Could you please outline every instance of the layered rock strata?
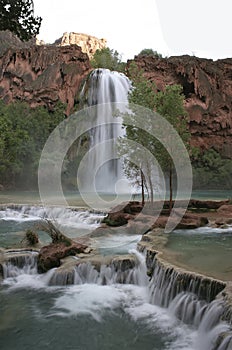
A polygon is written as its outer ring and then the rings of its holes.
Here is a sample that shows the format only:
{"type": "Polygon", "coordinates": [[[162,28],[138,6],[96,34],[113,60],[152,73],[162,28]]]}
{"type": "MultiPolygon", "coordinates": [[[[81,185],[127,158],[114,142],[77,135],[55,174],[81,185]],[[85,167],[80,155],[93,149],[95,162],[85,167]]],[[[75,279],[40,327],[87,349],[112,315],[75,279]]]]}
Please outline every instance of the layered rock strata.
{"type": "Polygon", "coordinates": [[[157,91],[163,91],[166,85],[179,84],[183,87],[183,92],[185,96],[185,105],[189,118],[189,129],[191,133],[191,141],[192,145],[204,149],[213,148],[218,151],[225,157],[232,158],[232,60],[231,58],[214,61],[209,59],[198,58],[194,56],[185,55],[166,58],[162,58],[155,56],[139,56],[134,59],[138,66],[143,69],[147,78],[156,84],[157,91]]]}

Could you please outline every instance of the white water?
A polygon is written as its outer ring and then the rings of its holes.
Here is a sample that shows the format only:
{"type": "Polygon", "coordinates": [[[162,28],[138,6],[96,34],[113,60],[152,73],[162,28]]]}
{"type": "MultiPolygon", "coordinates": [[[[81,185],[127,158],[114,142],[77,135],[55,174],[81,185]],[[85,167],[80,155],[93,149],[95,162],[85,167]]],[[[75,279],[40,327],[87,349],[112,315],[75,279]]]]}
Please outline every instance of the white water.
{"type": "Polygon", "coordinates": [[[83,170],[84,174],[82,179],[83,183],[82,189],[88,192],[94,191],[113,193],[117,192],[122,193],[128,191],[128,186],[124,177],[120,160],[115,158],[115,148],[118,137],[123,135],[123,131],[120,117],[115,117],[115,123],[110,122],[115,111],[115,103],[128,103],[128,93],[131,87],[129,79],[122,73],[115,71],[111,71],[107,69],[96,69],[91,74],[88,81],[89,86],[88,91],[88,106],[96,106],[94,109],[96,124],[102,125],[94,128],[90,132],[90,149],[87,155],[86,162],[83,170]],[[93,177],[95,182],[93,184],[93,177]]]}
{"type": "MultiPolygon", "coordinates": [[[[52,306],[47,312],[46,317],[57,317],[67,318],[81,316],[88,316],[98,322],[103,322],[106,313],[112,313],[121,308],[135,322],[141,322],[153,332],[160,332],[167,335],[165,350],[214,350],[215,343],[219,335],[228,332],[228,334],[221,343],[217,350],[231,350],[231,330],[228,324],[220,320],[223,310],[223,305],[217,300],[210,303],[200,300],[193,293],[181,292],[172,300],[167,300],[168,307],[160,307],[159,294],[154,295],[154,289],[159,288],[161,294],[166,284],[151,286],[146,275],[146,266],[144,256],[134,250],[129,252],[136,257],[136,266],[132,269],[121,270],[113,265],[101,265],[99,272],[89,263],[83,263],[74,268],[74,285],[62,287],[54,286],[56,279],[56,269],[50,270],[47,274],[38,275],[35,269],[36,261],[36,254],[32,255],[31,259],[25,259],[25,266],[21,269],[9,263],[4,266],[4,285],[11,291],[20,289],[31,290],[42,290],[49,292],[59,291],[59,295],[54,298],[52,306]]],[[[156,275],[154,272],[153,282],[154,284],[156,275]]]]}
{"type": "MultiPolygon", "coordinates": [[[[223,309],[221,302],[215,301],[209,303],[199,299],[195,293],[200,292],[198,281],[192,281],[187,292],[177,290],[174,283],[179,274],[171,270],[167,273],[157,266],[150,282],[148,281],[144,256],[136,251],[132,250],[136,262],[134,268],[123,268],[120,262],[108,265],[102,264],[98,270],[89,263],[82,263],[72,269],[71,273],[74,285],[65,285],[70,277],[70,272],[54,269],[44,274],[37,274],[37,253],[23,252],[23,258],[14,259],[21,268],[9,262],[3,265],[4,279],[0,288],[4,288],[4,293],[16,293],[16,298],[19,292],[28,295],[29,299],[33,296],[36,302],[36,315],[41,313],[40,307],[37,301],[37,295],[41,293],[46,296],[45,300],[49,300],[50,305],[47,310],[42,312],[41,319],[47,319],[52,318],[57,320],[61,318],[67,320],[78,317],[89,317],[99,323],[104,323],[105,315],[117,315],[118,310],[123,310],[123,317],[128,317],[130,321],[143,327],[155,336],[159,335],[160,342],[166,345],[157,345],[158,350],[231,350],[231,330],[227,323],[220,321],[223,309]],[[214,349],[214,345],[219,335],[226,334],[218,348],[214,349]]],[[[21,222],[36,221],[42,218],[48,218],[58,220],[64,225],[76,227],[84,226],[90,229],[97,227],[102,216],[101,214],[54,207],[50,208],[21,206],[17,207],[6,208],[0,212],[0,222],[13,223],[17,226],[21,222]]],[[[100,238],[98,244],[106,248],[122,244],[127,251],[131,245],[128,237],[120,236],[100,238]]],[[[135,247],[139,237],[131,235],[135,247]]],[[[30,323],[30,319],[24,321],[30,323]]],[[[152,348],[151,342],[148,348],[152,348]]]]}
{"type": "Polygon", "coordinates": [[[56,221],[59,224],[71,226],[76,227],[88,227],[90,226],[97,227],[104,215],[103,213],[99,213],[91,212],[87,210],[77,210],[61,207],[51,207],[29,206],[18,206],[15,208],[10,207],[3,208],[0,212],[0,220],[9,221],[15,221],[19,222],[30,221],[36,221],[39,219],[48,219],[56,221]]]}

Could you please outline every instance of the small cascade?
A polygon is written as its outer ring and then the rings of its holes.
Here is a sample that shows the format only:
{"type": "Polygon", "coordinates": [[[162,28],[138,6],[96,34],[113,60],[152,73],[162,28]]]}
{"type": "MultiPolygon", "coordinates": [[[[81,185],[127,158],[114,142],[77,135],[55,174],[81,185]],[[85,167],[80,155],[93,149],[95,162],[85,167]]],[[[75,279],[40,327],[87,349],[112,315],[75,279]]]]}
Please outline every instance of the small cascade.
{"type": "Polygon", "coordinates": [[[100,261],[77,262],[72,268],[66,269],[61,268],[55,269],[50,281],[49,282],[50,285],[68,285],[73,284],[77,285],[86,283],[102,285],[111,285],[116,283],[125,284],[133,284],[141,286],[147,285],[148,280],[146,274],[146,270],[145,259],[141,254],[134,250],[132,250],[130,255],[113,257],[108,262],[100,261]]]}
{"type": "Polygon", "coordinates": [[[154,258],[152,270],[153,270],[153,275],[150,282],[150,296],[151,302],[163,307],[168,307],[170,303],[179,293],[184,292],[192,293],[196,295],[201,299],[205,300],[209,302],[215,299],[216,295],[220,292],[225,288],[226,284],[222,282],[211,278],[207,278],[197,274],[185,272],[172,266],[167,265],[159,260],[154,258]]]}
{"type": "Polygon", "coordinates": [[[83,90],[87,90],[87,106],[96,106],[91,111],[94,115],[94,119],[99,126],[94,128],[90,132],[90,148],[93,152],[89,151],[84,169],[82,170],[81,181],[83,184],[82,189],[87,192],[96,190],[102,192],[115,193],[115,186],[118,180],[124,178],[122,168],[121,161],[114,156],[114,149],[118,137],[123,135],[123,131],[122,127],[121,118],[115,116],[115,123],[109,122],[114,115],[115,109],[119,109],[117,103],[128,103],[128,93],[131,88],[131,83],[125,75],[116,71],[111,71],[107,69],[95,69],[90,75],[83,90]],[[108,140],[112,140],[112,144],[103,144],[108,140]],[[94,173],[95,184],[93,184],[92,177],[92,173],[94,173]],[[101,145],[101,149],[96,148],[101,145]]]}
{"type": "Polygon", "coordinates": [[[24,251],[26,252],[20,251],[18,252],[14,252],[6,253],[5,259],[5,263],[2,264],[3,270],[3,278],[5,279],[11,277],[16,277],[20,275],[26,274],[29,275],[33,275],[37,274],[37,261],[38,253],[36,252],[24,251]]]}
{"type": "Polygon", "coordinates": [[[215,299],[218,294],[225,288],[226,283],[203,276],[185,271],[166,264],[154,256],[154,252],[147,255],[149,265],[153,271],[149,284],[150,303],[167,308],[169,313],[186,324],[192,325],[198,330],[198,337],[195,346],[196,350],[231,350],[232,329],[228,322],[223,321],[226,307],[225,303],[223,299],[215,299]],[[153,254],[153,262],[151,265],[151,257],[153,254]]]}
{"type": "Polygon", "coordinates": [[[35,221],[43,219],[55,220],[55,221],[65,225],[67,222],[67,225],[72,226],[80,225],[85,226],[95,226],[99,224],[104,216],[104,213],[80,209],[60,207],[42,207],[38,206],[16,205],[9,205],[5,207],[1,207],[0,214],[0,220],[6,220],[19,221],[35,221]]]}
{"type": "MultiPolygon", "coordinates": [[[[106,257],[96,256],[86,259],[85,258],[71,257],[67,258],[59,268],[55,268],[44,274],[37,274],[37,253],[32,251],[22,251],[5,253],[5,263],[2,263],[5,284],[18,287],[45,288],[50,288],[50,286],[58,286],[75,285],[81,288],[93,284],[97,286],[105,286],[112,287],[124,284],[141,288],[146,289],[146,303],[161,306],[166,313],[170,318],[177,319],[186,324],[190,325],[190,329],[197,333],[192,349],[197,350],[231,350],[232,340],[232,329],[230,324],[225,321],[225,304],[224,299],[216,296],[224,288],[224,283],[199,275],[195,275],[167,265],[156,257],[153,262],[154,268],[150,281],[148,281],[146,260],[144,255],[135,250],[131,250],[128,255],[106,257]],[[204,287],[202,290],[201,283],[204,287]],[[209,291],[205,291],[208,287],[209,291]]],[[[75,291],[80,289],[70,289],[70,291],[75,291]]]]}
{"type": "Polygon", "coordinates": [[[232,348],[232,334],[227,334],[226,332],[223,336],[221,341],[218,347],[212,350],[231,350],[232,348]]]}

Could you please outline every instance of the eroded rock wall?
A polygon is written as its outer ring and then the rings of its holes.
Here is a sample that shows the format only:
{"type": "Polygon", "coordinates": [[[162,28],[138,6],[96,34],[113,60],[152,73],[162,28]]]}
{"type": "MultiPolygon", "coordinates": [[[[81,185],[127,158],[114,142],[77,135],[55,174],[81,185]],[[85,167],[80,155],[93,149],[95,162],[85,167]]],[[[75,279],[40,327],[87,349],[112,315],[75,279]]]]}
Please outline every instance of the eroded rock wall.
{"type": "Polygon", "coordinates": [[[185,55],[187,56],[178,56],[166,58],[160,58],[153,56],[136,56],[135,60],[139,67],[143,69],[147,78],[155,83],[158,90],[163,90],[166,84],[179,84],[183,86],[183,90],[185,97],[185,104],[189,117],[189,126],[192,137],[191,139],[192,145],[205,149],[212,147],[219,151],[223,156],[232,158],[232,59],[226,59],[215,61],[185,55]]]}
{"type": "Polygon", "coordinates": [[[59,100],[67,105],[66,114],[69,115],[72,111],[74,106],[78,101],[79,93],[81,85],[84,79],[91,70],[89,59],[87,54],[83,53],[80,47],[75,45],[71,46],[59,47],[46,45],[38,46],[34,45],[30,47],[18,49],[16,48],[8,49],[0,59],[0,98],[7,103],[18,100],[28,102],[32,107],[44,105],[51,110],[59,100]]]}

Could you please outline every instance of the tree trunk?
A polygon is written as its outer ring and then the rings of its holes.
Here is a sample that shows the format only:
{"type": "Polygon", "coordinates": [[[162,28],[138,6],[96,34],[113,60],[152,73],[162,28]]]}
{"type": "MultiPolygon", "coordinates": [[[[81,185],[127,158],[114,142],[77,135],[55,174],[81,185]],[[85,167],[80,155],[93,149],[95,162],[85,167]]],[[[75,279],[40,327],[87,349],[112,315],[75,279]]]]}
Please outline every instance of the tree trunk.
{"type": "Polygon", "coordinates": [[[144,175],[141,169],[140,168],[141,182],[142,196],[142,206],[144,206],[145,202],[145,198],[144,183],[144,175]]]}
{"type": "Polygon", "coordinates": [[[173,173],[172,164],[170,164],[169,171],[169,212],[170,214],[173,206],[173,173]]]}
{"type": "Polygon", "coordinates": [[[153,186],[152,181],[150,176],[148,176],[148,180],[150,189],[150,193],[151,203],[153,204],[154,199],[153,190],[153,186]]]}

